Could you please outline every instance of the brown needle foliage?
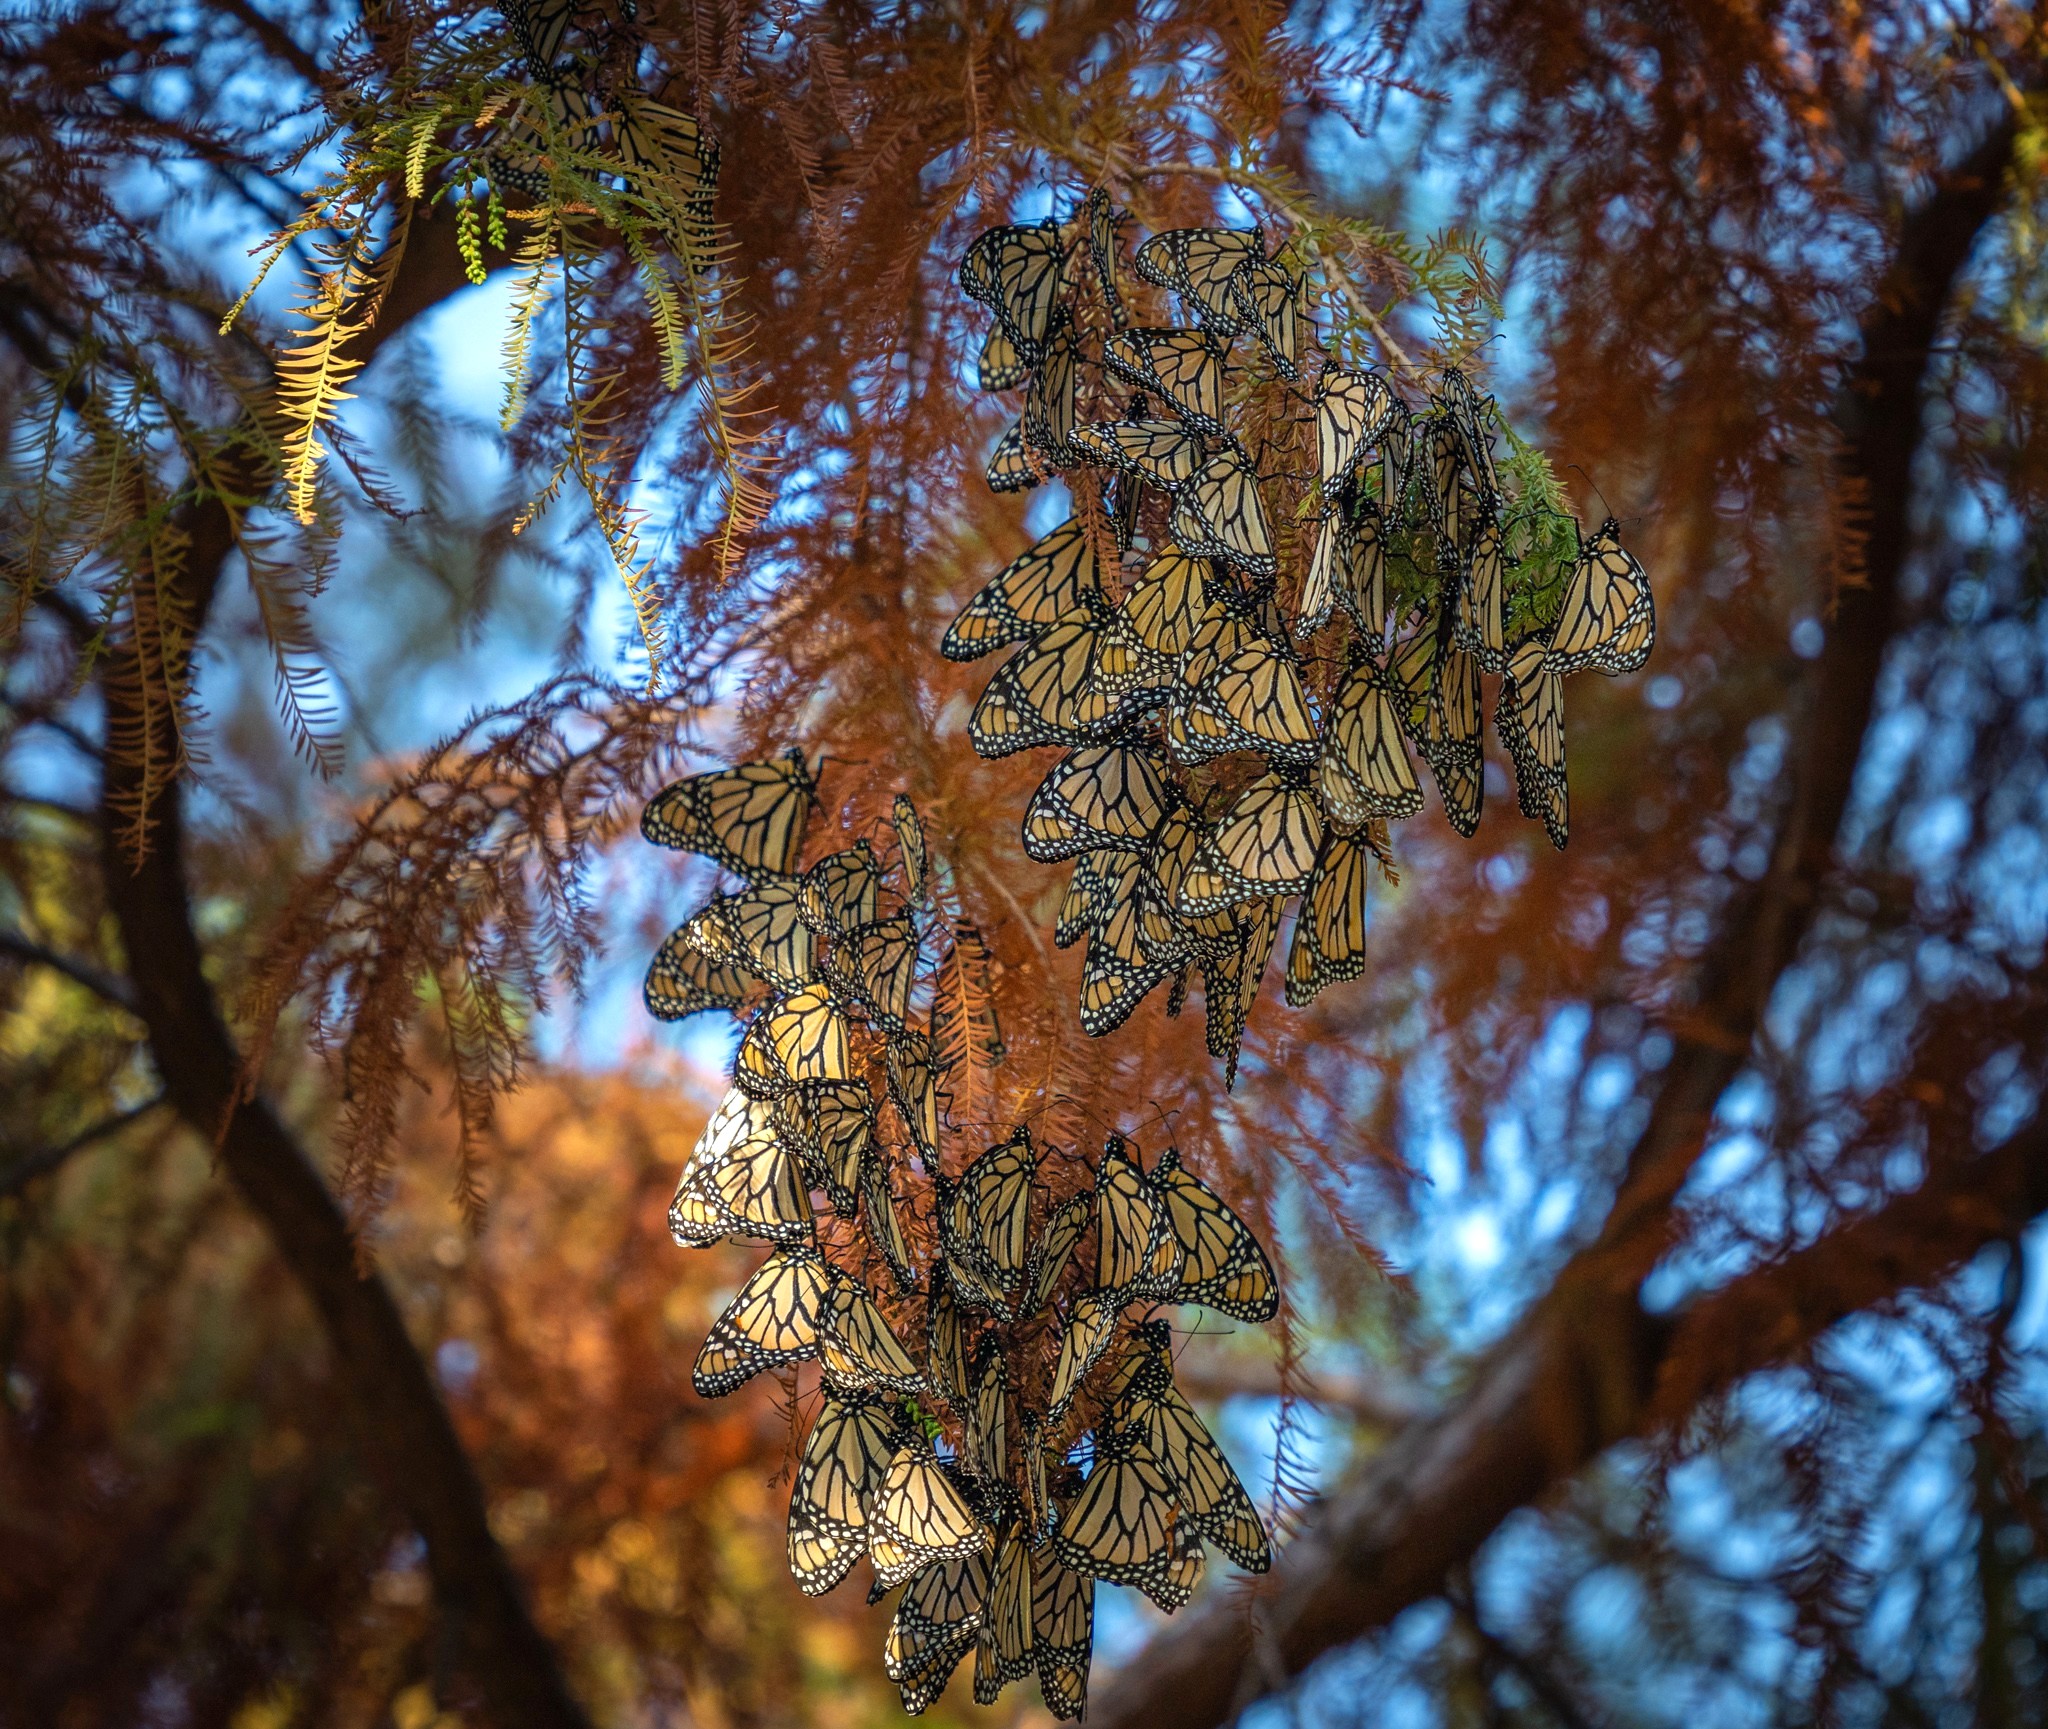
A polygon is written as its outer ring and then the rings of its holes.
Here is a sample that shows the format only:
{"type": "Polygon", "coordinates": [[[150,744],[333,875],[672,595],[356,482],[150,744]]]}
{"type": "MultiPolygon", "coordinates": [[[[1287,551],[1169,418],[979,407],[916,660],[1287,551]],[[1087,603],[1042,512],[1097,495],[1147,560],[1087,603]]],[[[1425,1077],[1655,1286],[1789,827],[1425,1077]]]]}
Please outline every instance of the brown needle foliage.
{"type": "Polygon", "coordinates": [[[1756,1716],[2033,1721],[2041,1666],[2040,1433],[2019,1237],[2038,1212],[2043,823],[2041,35],[2016,4],[1417,4],[641,5],[586,9],[613,65],[716,136],[724,162],[705,250],[612,200],[483,192],[491,104],[521,78],[495,11],[440,2],[306,9],[110,0],[0,23],[0,571],[0,1061],[9,1109],[0,1148],[4,1712],[25,1721],[490,1722],[856,1720],[883,1691],[838,1625],[779,1585],[774,1490],[789,1428],[763,1400],[713,1414],[683,1392],[682,1364],[731,1268],[665,1246],[658,1211],[698,1111],[541,1019],[652,949],[636,804],[675,771],[798,745],[826,758],[817,830],[880,834],[900,788],[931,825],[951,915],[980,934],[1004,1059],[948,1078],[951,1122],[1164,1138],[1284,1255],[1285,1328],[1217,1351],[1220,1368],[1278,1349],[1285,1412],[1351,1373],[1395,1378],[1261,1595],[1226,1593],[1097,1699],[1110,1721],[1214,1723],[1340,1645],[1370,1704],[1417,1684],[1449,1715],[1662,1722],[1691,1686],[1756,1716]],[[1657,585],[1659,656],[1573,709],[1571,851],[1512,821],[1467,844],[1432,817],[1406,825],[1368,976],[1295,1016],[1268,981],[1237,1092],[1156,999],[1103,1042],[1074,1024],[1077,961],[1049,941],[1060,879],[1023,857],[1016,824],[1042,763],[975,759],[963,729],[982,675],[935,652],[952,613],[1045,522],[978,479],[1000,419],[965,388],[983,325],[951,277],[972,232],[1104,187],[1147,228],[1253,220],[1314,258],[1379,364],[1422,372],[1509,312],[1491,387],[1582,509],[1609,501],[1657,585]],[[503,486],[481,473],[417,332],[482,269],[515,292],[503,486]],[[1779,1533],[1742,1565],[1697,1535],[1702,1480],[1779,1533]],[[625,580],[637,647],[593,674],[586,625],[625,580]],[[549,615],[526,694],[499,695],[519,603],[549,615]],[[327,199],[225,336],[263,235],[291,229],[323,187],[327,199]],[[295,398],[289,352],[327,317],[322,400],[295,398]],[[1873,1364],[1911,1362],[1937,1390],[1902,1415],[1873,1364]],[[1736,1673],[1752,1626],[1777,1628],[1784,1661],[1736,1673]],[[1919,1518],[1904,1481],[1946,1485],[1949,1522],[1919,1518]],[[391,723],[349,681],[376,659],[391,723]]]}

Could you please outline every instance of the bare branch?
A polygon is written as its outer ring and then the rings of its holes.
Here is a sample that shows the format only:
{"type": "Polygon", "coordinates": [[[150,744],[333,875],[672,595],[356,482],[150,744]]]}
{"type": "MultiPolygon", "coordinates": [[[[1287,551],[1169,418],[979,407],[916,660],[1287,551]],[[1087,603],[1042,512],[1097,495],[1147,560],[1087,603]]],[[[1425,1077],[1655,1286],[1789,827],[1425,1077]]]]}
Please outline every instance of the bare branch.
{"type": "Polygon", "coordinates": [[[57,951],[16,930],[0,927],[0,952],[28,964],[40,965],[55,971],[110,1003],[131,1013],[137,1012],[137,1001],[129,982],[88,961],[57,951]]]}
{"type": "Polygon", "coordinates": [[[65,1140],[47,1147],[16,1155],[0,1172],[0,1199],[16,1194],[33,1180],[56,1171],[73,1155],[105,1139],[160,1108],[168,1101],[159,1093],[147,1101],[99,1120],[65,1140]]]}

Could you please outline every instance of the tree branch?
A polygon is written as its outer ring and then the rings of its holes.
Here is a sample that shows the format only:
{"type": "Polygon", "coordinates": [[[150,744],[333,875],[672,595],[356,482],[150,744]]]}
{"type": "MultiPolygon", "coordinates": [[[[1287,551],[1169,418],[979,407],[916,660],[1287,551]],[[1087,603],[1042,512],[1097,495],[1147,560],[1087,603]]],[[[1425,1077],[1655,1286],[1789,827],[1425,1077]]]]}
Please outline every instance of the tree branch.
{"type": "MultiPolygon", "coordinates": [[[[1894,621],[1898,584],[1909,548],[1910,473],[1922,440],[1925,383],[1941,314],[1979,234],[2000,206],[2016,130],[2009,114],[1904,220],[1893,258],[1861,323],[1861,354],[1837,399],[1844,482],[1855,491],[1867,533],[1863,585],[1842,589],[1797,754],[1792,802],[1770,869],[1723,925],[1605,1227],[1512,1333],[1482,1359],[1461,1403],[1411,1424],[1317,1507],[1255,1596],[1252,1616],[1238,1599],[1214,1601],[1154,1639],[1095,1702],[1097,1729],[1209,1729],[1318,1656],[1438,1592],[1449,1568],[1470,1558],[1509,1513],[1539,1498],[1613,1443],[1675,1420],[1700,1398],[1767,1360],[1757,1339],[1731,1341],[1713,1377],[1685,1379],[1665,1324],[1642,1313],[1636,1289],[1671,1244],[1676,1194],[1705,1144],[1716,1103],[1742,1066],[1775,983],[1795,957],[1822,896],[1894,621]]],[[[1845,1230],[1792,1262],[1812,1295],[1770,1337],[1781,1356],[1854,1307],[1951,1267],[1964,1246],[1995,1236],[1940,1209],[1929,1190],[1884,1209],[1883,1220],[1936,1204],[1927,1260],[1907,1236],[1879,1269],[1860,1272],[1829,1250],[1845,1230]]],[[[2028,1138],[2026,1205],[2039,1212],[2044,1131],[2028,1138]]],[[[1720,1299],[1738,1303],[1762,1274],[1720,1299]]]]}
{"type": "Polygon", "coordinates": [[[131,1013],[137,1012],[137,999],[128,982],[88,961],[55,950],[11,928],[0,928],[0,952],[28,964],[39,965],[54,971],[112,1004],[131,1013]]]}
{"type": "Polygon", "coordinates": [[[59,1143],[15,1156],[0,1172],[0,1199],[17,1193],[31,1181],[55,1171],[73,1155],[119,1131],[165,1104],[165,1097],[161,1093],[143,1103],[109,1115],[59,1143]]]}

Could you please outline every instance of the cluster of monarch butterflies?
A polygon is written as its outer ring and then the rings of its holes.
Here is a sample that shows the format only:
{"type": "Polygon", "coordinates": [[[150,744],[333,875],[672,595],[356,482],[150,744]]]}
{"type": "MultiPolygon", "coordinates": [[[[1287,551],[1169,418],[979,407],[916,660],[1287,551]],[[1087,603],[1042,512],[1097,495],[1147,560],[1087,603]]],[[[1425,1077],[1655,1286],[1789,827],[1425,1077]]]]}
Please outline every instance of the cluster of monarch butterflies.
{"type": "Polygon", "coordinates": [[[900,795],[893,814],[898,870],[888,874],[866,840],[798,867],[815,786],[800,754],[678,781],[648,804],[642,832],[657,844],[701,853],[741,880],[668,937],[647,975],[646,1000],[658,1018],[753,1007],[725,1096],[692,1153],[669,1213],[673,1236],[690,1247],[742,1237],[772,1249],[709,1330],[692,1373],[699,1394],[723,1397],[760,1373],[818,1360],[821,1402],[792,1485],[787,1550],[794,1579],[809,1595],[835,1588],[864,1556],[873,1570],[872,1601],[901,1586],[884,1654],[907,1711],[922,1712],[972,1652],[975,1698],[988,1704],[1010,1683],[1035,1674],[1048,1707],[1063,1719],[1085,1710],[1097,1579],[1135,1586],[1170,1612],[1188,1600],[1203,1571],[1205,1540],[1250,1571],[1271,1564],[1267,1533],[1236,1472],[1173,1382],[1172,1333],[1151,1307],[1196,1302],[1248,1323],[1268,1320],[1278,1305],[1272,1265],[1249,1228],[1167,1148],[1151,1161],[1113,1134],[1098,1158],[1035,1144],[1026,1127],[946,1171],[933,1044],[918,1015],[920,956],[930,928],[945,926],[920,820],[900,795]]]}
{"type": "Polygon", "coordinates": [[[1494,460],[1495,406],[1452,368],[1414,407],[1379,373],[1311,355],[1300,281],[1252,230],[1184,229],[1155,234],[1125,263],[1120,214],[1098,190],[1069,221],[999,227],[978,236],[959,267],[963,290],[995,314],[978,366],[984,390],[1023,390],[1022,415],[997,444],[987,478],[1001,492],[1063,478],[1074,513],[983,586],[946,632],[942,652],[962,662],[1022,644],[988,683],[969,724],[974,748],[988,758],[1046,746],[1067,751],[1028,805],[1022,839],[1033,859],[1076,861],[1055,934],[1063,946],[1088,937],[1079,1010],[1091,1035],[1112,1031],[1162,982],[1178,1014],[1192,966],[1202,972],[1210,1047],[1234,1078],[1239,1045],[1291,896],[1302,896],[1284,976],[1291,1006],[1364,971],[1368,867],[1388,864],[1388,824],[1422,810],[1418,753],[1459,833],[1475,832],[1484,792],[1482,673],[1500,675],[1494,723],[1514,766],[1519,803],[1562,848],[1568,835],[1562,679],[1575,671],[1632,672],[1646,661],[1655,635],[1650,584],[1609,521],[1567,560],[1537,555],[1539,519],[1562,520],[1511,495],[1494,460]],[[1192,324],[1141,323],[1135,303],[1154,289],[1173,297],[1192,324]]]}
{"type": "Polygon", "coordinates": [[[612,0],[598,6],[573,0],[501,0],[500,6],[531,89],[504,124],[502,140],[489,158],[493,177],[528,196],[545,197],[552,191],[548,133],[573,157],[587,159],[584,169],[616,175],[629,188],[645,192],[651,180],[676,190],[671,199],[692,241],[708,239],[719,164],[719,149],[691,114],[656,100],[625,79],[605,79],[599,68],[620,57],[609,51],[622,41],[630,48],[637,0],[612,0]],[[571,28],[578,30],[578,50],[567,48],[571,28]]]}

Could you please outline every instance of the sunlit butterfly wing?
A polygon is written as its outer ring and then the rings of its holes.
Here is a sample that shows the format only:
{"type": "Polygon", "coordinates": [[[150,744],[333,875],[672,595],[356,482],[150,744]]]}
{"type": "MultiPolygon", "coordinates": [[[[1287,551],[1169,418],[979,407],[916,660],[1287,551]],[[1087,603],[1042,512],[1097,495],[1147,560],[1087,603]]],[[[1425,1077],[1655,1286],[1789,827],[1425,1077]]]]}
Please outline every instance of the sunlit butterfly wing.
{"type": "Polygon", "coordinates": [[[1075,430],[1071,444],[1087,460],[1116,469],[1163,488],[1172,489],[1190,479],[1202,461],[1202,446],[1178,422],[1154,419],[1090,423],[1075,430]]]}
{"type": "Polygon", "coordinates": [[[890,1032],[901,1032],[905,1027],[917,979],[919,951],[916,921],[909,912],[849,931],[835,947],[828,971],[834,984],[861,1004],[881,1027],[890,1032]]]}
{"type": "Polygon", "coordinates": [[[714,952],[738,964],[785,992],[811,981],[815,963],[814,935],[802,916],[800,883],[782,879],[761,881],[743,892],[714,900],[686,930],[701,924],[713,936],[714,952]]]}
{"type": "Polygon", "coordinates": [[[1168,796],[1158,754],[1142,747],[1110,746],[1077,750],[1064,759],[1033,796],[1024,819],[1025,851],[1038,862],[1054,862],[1094,848],[1141,850],[1160,823],[1168,796]]]}
{"type": "Polygon", "coordinates": [[[757,1101],[749,1101],[746,1134],[725,1140],[691,1161],[669,1212],[671,1231],[678,1241],[702,1241],[707,1226],[715,1226],[719,1235],[744,1236],[782,1243],[808,1243],[814,1234],[811,1204],[799,1167],[775,1130],[770,1111],[757,1101]]]}
{"type": "Polygon", "coordinates": [[[792,874],[802,845],[804,824],[815,784],[800,752],[792,750],[779,758],[692,777],[669,785],[651,800],[642,814],[642,833],[650,842],[674,849],[699,852],[748,879],[792,874]]]}
{"type": "Polygon", "coordinates": [[[1593,540],[1585,543],[1567,584],[1563,605],[1550,640],[1548,666],[1561,677],[1588,667],[1615,675],[1633,672],[1646,662],[1654,644],[1654,606],[1648,579],[1640,564],[1618,542],[1618,523],[1609,517],[1593,540]]]}
{"type": "Polygon", "coordinates": [[[826,1265],[814,1249],[788,1245],[777,1249],[743,1286],[709,1330],[693,1369],[692,1385],[702,1398],[724,1397],[760,1372],[817,1355],[818,1327],[826,1290],[826,1265]]]}
{"type": "Polygon", "coordinates": [[[1097,1432],[1097,1455],[1081,1497],[1067,1510],[1053,1539],[1054,1552],[1066,1566],[1111,1583],[1156,1590],[1168,1578],[1176,1556],[1174,1494],[1161,1466],[1129,1436],[1097,1432]]]}
{"type": "Polygon", "coordinates": [[[934,1562],[987,1553],[991,1537],[939,1463],[927,1439],[919,1435],[898,1448],[867,1506],[869,1554],[880,1590],[890,1589],[934,1562]]]}
{"type": "Polygon", "coordinates": [[[1277,762],[1310,763],[1320,746],[1320,733],[1296,664],[1283,646],[1263,639],[1250,643],[1217,665],[1189,697],[1188,732],[1203,755],[1235,749],[1257,750],[1277,762]]]}
{"type": "Polygon", "coordinates": [[[834,1272],[830,1277],[828,1294],[821,1313],[821,1352],[828,1383],[837,1390],[880,1390],[906,1396],[917,1393],[924,1386],[920,1369],[895,1335],[878,1306],[856,1280],[834,1272]]]}
{"type": "Polygon", "coordinates": [[[1042,482],[1044,476],[1026,440],[1022,419],[1005,430],[992,451],[985,469],[985,479],[990,489],[1000,494],[1034,488],[1042,482]]]}
{"type": "Polygon", "coordinates": [[[899,1685],[906,1714],[917,1716],[939,1697],[959,1662],[974,1648],[980,1631],[988,1579],[987,1557],[973,1555],[932,1564],[912,1578],[897,1608],[884,1646],[885,1670],[899,1685]]]}
{"type": "Polygon", "coordinates": [[[959,272],[963,290],[995,311],[1018,353],[1028,364],[1036,366],[1049,336],[1061,290],[1064,247],[1055,222],[1030,226],[1012,225],[985,231],[968,247],[959,272]]]}
{"type": "Polygon", "coordinates": [[[1179,907],[1191,914],[1209,913],[1241,901],[1298,893],[1309,885],[1326,830],[1322,811],[1307,787],[1270,773],[1248,787],[1205,841],[1180,889],[1179,907]]]}
{"type": "Polygon", "coordinates": [[[1134,386],[1157,393],[1193,432],[1205,437],[1223,437],[1228,430],[1224,410],[1224,364],[1209,339],[1199,332],[1174,329],[1143,329],[1121,332],[1104,347],[1104,365],[1134,386]]]}
{"type": "Polygon", "coordinates": [[[721,1241],[728,1232],[713,1201],[701,1193],[705,1175],[726,1163],[740,1146],[771,1125],[770,1108],[735,1088],[729,1090],[706,1124],[683,1171],[669,1215],[671,1234],[680,1246],[703,1247],[721,1241]]]}
{"type": "Polygon", "coordinates": [[[978,755],[992,759],[1051,744],[1070,745],[1086,742],[1102,712],[1093,691],[1093,671],[1099,632],[1111,614],[1100,597],[1085,596],[1072,612],[1064,615],[996,672],[977,704],[969,723],[969,739],[978,755]]]}
{"type": "Polygon", "coordinates": [[[1109,1137],[1097,1174],[1096,1197],[1098,1232],[1095,1295],[1107,1302],[1117,1303],[1172,1287],[1178,1275],[1179,1250],[1160,1198],[1120,1136],[1109,1137]]]}
{"type": "Polygon", "coordinates": [[[941,652],[955,661],[972,660],[1013,642],[1027,641],[1080,604],[1084,596],[1100,595],[1100,576],[1095,541],[1080,518],[1072,518],[1042,537],[985,586],[957,617],[941,643],[941,652]]]}
{"type": "Polygon", "coordinates": [[[881,869],[870,844],[863,838],[853,848],[827,855],[811,867],[802,878],[799,899],[800,914],[814,934],[832,937],[872,923],[877,915],[881,869]]]}
{"type": "Polygon", "coordinates": [[[734,1076],[739,1085],[757,1097],[776,1097],[794,1086],[851,1080],[848,1024],[828,985],[818,981],[765,1006],[754,1018],[742,1039],[734,1076]]]}
{"type": "Polygon", "coordinates": [[[1236,271],[1250,260],[1263,258],[1263,246],[1257,230],[1180,229],[1153,236],[1137,253],[1133,263],[1147,279],[1179,294],[1203,325],[1225,338],[1235,333],[1240,319],[1229,290],[1236,271]]]}
{"type": "Polygon", "coordinates": [[[828,1389],[817,1422],[813,1425],[794,1478],[788,1519],[788,1553],[791,1572],[803,1593],[816,1596],[835,1587],[866,1550],[866,1501],[882,1481],[899,1441],[900,1419],[890,1402],[864,1394],[835,1395],[828,1389]]]}
{"type": "Polygon", "coordinates": [[[646,976],[643,994],[647,1010],[659,1020],[677,1020],[712,1009],[736,1010],[743,1006],[753,979],[744,969],[729,963],[709,960],[684,936],[686,927],[670,934],[657,952],[646,976]]]}
{"type": "Polygon", "coordinates": [[[1222,1200],[1181,1165],[1175,1148],[1164,1151],[1150,1179],[1164,1200],[1169,1227],[1180,1248],[1179,1282],[1166,1300],[1198,1302],[1241,1320],[1261,1324],[1277,1313],[1277,1287],[1270,1261],[1254,1235],[1222,1200]]]}
{"type": "Polygon", "coordinates": [[[1186,551],[1199,556],[1223,559],[1256,577],[1273,576],[1276,566],[1269,527],[1254,471],[1236,450],[1224,450],[1211,458],[1177,490],[1169,527],[1175,539],[1186,551]]]}
{"type": "Polygon", "coordinates": [[[1036,1159],[1028,1131],[1020,1125],[1007,1141],[985,1151],[966,1169],[961,1182],[970,1202],[976,1251],[983,1267],[1006,1284],[1024,1267],[1027,1248],[1027,1212],[1036,1159]]]}

